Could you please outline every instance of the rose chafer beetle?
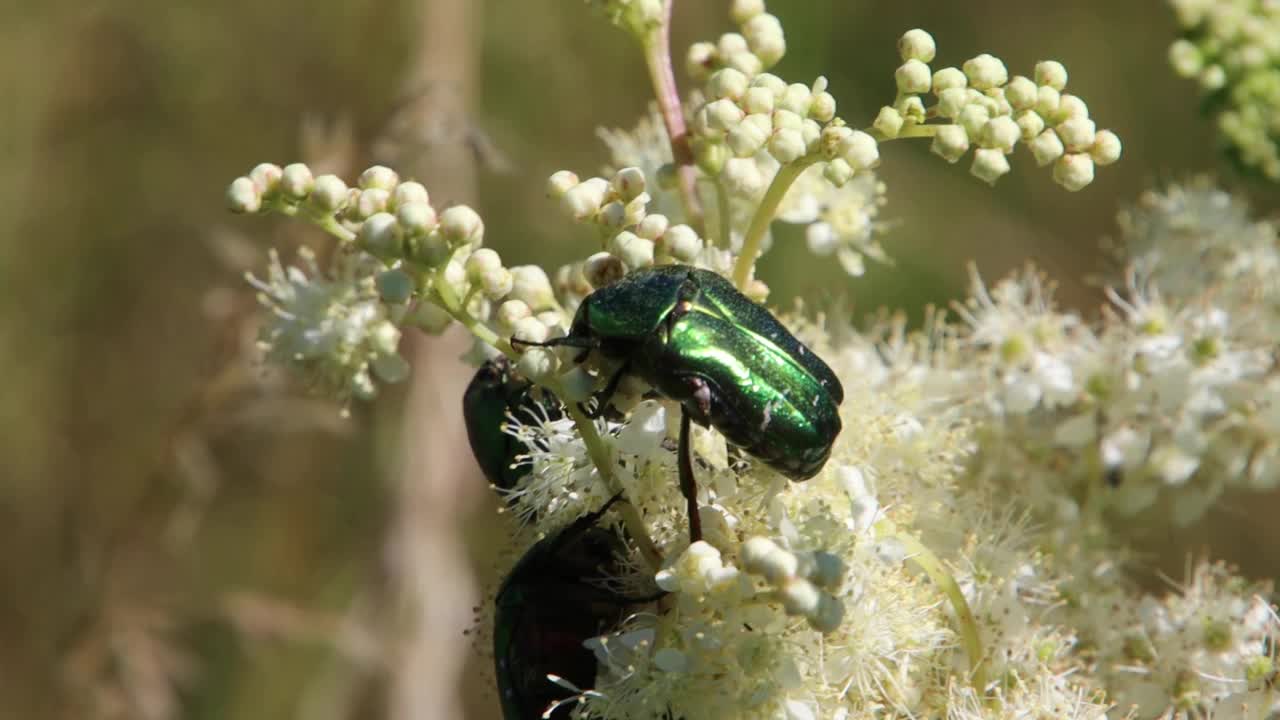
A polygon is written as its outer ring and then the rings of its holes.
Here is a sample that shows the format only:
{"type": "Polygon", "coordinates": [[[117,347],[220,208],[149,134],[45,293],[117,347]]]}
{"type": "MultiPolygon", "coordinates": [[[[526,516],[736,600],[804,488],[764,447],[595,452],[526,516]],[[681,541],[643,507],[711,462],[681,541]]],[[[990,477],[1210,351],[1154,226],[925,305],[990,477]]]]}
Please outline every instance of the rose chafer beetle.
{"type": "Polygon", "coordinates": [[[563,417],[563,408],[557,399],[516,374],[504,356],[486,361],[472,378],[463,396],[463,415],[469,443],[480,468],[493,487],[504,492],[512,490],[530,471],[529,465],[517,463],[518,456],[529,451],[527,445],[503,429],[509,415],[554,420],[563,417]]]}
{"type": "Polygon", "coordinates": [[[618,535],[595,524],[620,496],[616,496],[598,510],[580,518],[561,531],[536,543],[517,563],[499,589],[495,603],[494,651],[496,676],[504,720],[529,720],[546,717],[567,717],[575,693],[547,678],[551,673],[579,688],[593,687],[597,672],[596,656],[582,643],[614,627],[630,606],[655,600],[658,595],[633,599],[606,588],[601,581],[621,574],[620,559],[627,550],[618,535]],[[550,715],[545,714],[552,705],[564,702],[550,715]]]}
{"type": "Polygon", "coordinates": [[[701,537],[689,444],[689,421],[718,429],[729,442],[795,481],[809,479],[823,467],[841,427],[838,408],[843,399],[843,387],[828,365],[792,335],[768,310],[743,295],[727,280],[714,272],[684,265],[666,265],[637,270],[582,299],[568,335],[540,345],[582,348],[576,360],[583,363],[592,349],[621,365],[597,398],[596,413],[601,412],[625,375],[631,372],[652,386],[661,395],[679,402],[682,408],[678,463],[681,484],[688,506],[692,541],[701,537]]]}

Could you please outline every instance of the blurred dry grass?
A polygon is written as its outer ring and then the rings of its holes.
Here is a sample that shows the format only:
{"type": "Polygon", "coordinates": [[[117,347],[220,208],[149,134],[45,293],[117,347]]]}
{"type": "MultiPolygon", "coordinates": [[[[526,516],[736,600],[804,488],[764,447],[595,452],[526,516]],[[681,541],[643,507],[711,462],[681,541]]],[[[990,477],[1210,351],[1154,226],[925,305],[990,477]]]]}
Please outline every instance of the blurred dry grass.
{"type": "MultiPolygon", "coordinates": [[[[79,2],[67,0],[0,8],[0,199],[0,513],[4,520],[0,561],[0,717],[97,718],[378,717],[388,712],[386,619],[398,581],[391,545],[403,498],[395,481],[406,396],[394,388],[377,405],[353,408],[351,421],[248,362],[254,306],[238,275],[262,264],[265,247],[322,243],[304,229],[273,220],[230,218],[221,208],[223,186],[258,161],[305,159],[350,172],[370,162],[372,145],[414,75],[420,2],[79,2]]],[[[856,282],[800,262],[800,243],[782,243],[762,269],[779,299],[848,295],[862,314],[885,304],[916,309],[958,295],[969,258],[993,278],[1030,257],[1062,281],[1061,300],[1086,310],[1098,306],[1098,293],[1077,279],[1099,267],[1098,238],[1113,231],[1114,212],[1152,182],[1218,166],[1208,125],[1196,116],[1193,92],[1163,66],[1174,27],[1161,1],[1046,4],[998,0],[905,2],[774,1],[769,6],[784,19],[791,48],[780,72],[800,80],[826,73],[846,115],[869,118],[892,91],[896,35],[914,25],[932,30],[948,64],[986,50],[1002,55],[1016,73],[1047,56],[1066,61],[1073,86],[1125,141],[1125,158],[1083,193],[1068,196],[1020,155],[1013,175],[992,191],[912,144],[886,146],[887,216],[901,221],[887,243],[899,264],[856,282]]],[[[604,161],[595,126],[628,126],[647,103],[647,82],[632,46],[570,0],[490,0],[476,6],[479,67],[472,120],[509,164],[509,172],[479,171],[478,198],[490,243],[512,261],[557,264],[582,253],[581,239],[542,199],[542,178],[562,166],[589,172],[604,161]]],[[[1153,528],[1154,565],[1177,572],[1186,549],[1212,544],[1256,575],[1280,575],[1269,498],[1232,502],[1201,528],[1175,535],[1153,528]]],[[[725,30],[722,2],[678,2],[676,48],[725,30]]],[[[487,504],[461,523],[482,576],[501,541],[487,504]]],[[[493,717],[488,670],[471,659],[468,716],[493,717]]],[[[441,408],[456,405],[460,387],[438,387],[441,408]]]]}

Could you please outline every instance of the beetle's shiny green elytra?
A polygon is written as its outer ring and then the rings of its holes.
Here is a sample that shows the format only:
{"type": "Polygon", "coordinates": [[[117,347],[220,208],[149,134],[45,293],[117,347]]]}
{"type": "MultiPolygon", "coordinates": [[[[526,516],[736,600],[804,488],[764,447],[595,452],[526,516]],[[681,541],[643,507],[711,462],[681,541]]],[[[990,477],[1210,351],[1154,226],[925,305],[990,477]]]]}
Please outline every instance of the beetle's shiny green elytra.
{"type": "Polygon", "coordinates": [[[821,470],[842,427],[837,407],[843,399],[843,387],[828,365],[792,335],[768,310],[748,299],[723,277],[709,271],[680,264],[640,269],[586,297],[577,310],[569,335],[553,343],[592,349],[622,363],[622,371],[637,375],[665,396],[678,401],[694,422],[715,427],[732,443],[792,479],[805,480],[821,470]]]}
{"type": "Polygon", "coordinates": [[[504,357],[488,360],[479,368],[468,385],[463,397],[463,415],[468,438],[473,454],[485,476],[494,487],[502,491],[510,491],[530,471],[527,464],[517,463],[517,457],[530,449],[518,439],[503,429],[509,414],[518,417],[557,419],[563,416],[563,410],[558,400],[534,387],[529,381],[518,376],[504,357]]]}
{"type": "MultiPolygon", "coordinates": [[[[494,639],[495,670],[504,720],[530,720],[541,717],[551,703],[570,697],[573,693],[547,679],[551,672],[584,689],[595,685],[597,666],[595,655],[581,643],[615,626],[630,605],[654,599],[644,598],[634,601],[604,587],[601,580],[621,574],[619,562],[626,549],[619,536],[595,524],[616,498],[597,511],[582,517],[563,530],[537,543],[524,555],[504,581],[496,596],[494,639]]],[[[567,704],[550,717],[567,719],[572,704],[567,704]]]]}

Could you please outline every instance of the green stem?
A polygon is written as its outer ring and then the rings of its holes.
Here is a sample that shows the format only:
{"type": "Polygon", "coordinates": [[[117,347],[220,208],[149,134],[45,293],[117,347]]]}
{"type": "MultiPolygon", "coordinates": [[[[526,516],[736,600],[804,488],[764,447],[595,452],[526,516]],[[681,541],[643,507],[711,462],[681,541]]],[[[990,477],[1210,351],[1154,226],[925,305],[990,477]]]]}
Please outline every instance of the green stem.
{"type": "Polygon", "coordinates": [[[353,242],[356,238],[356,234],[339,223],[333,215],[323,214],[318,214],[313,211],[305,211],[302,205],[292,204],[282,201],[270,203],[270,208],[286,216],[295,217],[300,216],[314,224],[343,243],[353,242]]]}
{"type": "Polygon", "coordinates": [[[957,618],[962,643],[969,658],[971,671],[971,681],[974,688],[980,695],[985,692],[986,679],[984,657],[976,620],[958,584],[936,555],[916,538],[908,534],[895,530],[888,535],[902,542],[911,560],[921,567],[930,578],[943,592],[952,606],[957,618]]]}
{"type": "Polygon", "coordinates": [[[733,271],[733,281],[739,290],[744,290],[750,278],[765,235],[781,203],[792,184],[807,168],[820,160],[822,155],[815,153],[803,157],[780,168],[765,193],[751,220],[743,243],[743,247],[733,271]]]}
{"type": "Polygon", "coordinates": [[[864,131],[871,135],[879,142],[886,142],[897,139],[922,138],[933,138],[937,133],[938,129],[942,125],[935,125],[920,124],[903,128],[895,137],[891,138],[887,137],[880,131],[871,126],[864,131]]]}
{"type": "MultiPolygon", "coordinates": [[[[566,410],[575,423],[589,455],[610,495],[621,493],[625,490],[613,472],[613,466],[608,447],[603,441],[594,422],[586,416],[576,403],[565,403],[566,410]]],[[[628,532],[637,544],[640,551],[651,568],[655,570],[661,567],[662,557],[648,534],[647,529],[635,506],[627,502],[618,506],[628,532]]]]}

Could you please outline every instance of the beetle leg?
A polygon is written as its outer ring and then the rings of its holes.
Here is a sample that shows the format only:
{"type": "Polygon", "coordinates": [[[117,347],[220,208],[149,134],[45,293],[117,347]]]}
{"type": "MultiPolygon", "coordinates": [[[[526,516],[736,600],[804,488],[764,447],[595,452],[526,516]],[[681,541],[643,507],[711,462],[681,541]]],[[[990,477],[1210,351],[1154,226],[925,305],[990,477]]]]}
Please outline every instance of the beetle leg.
{"type": "Polygon", "coordinates": [[[630,363],[626,362],[612,375],[605,388],[595,395],[596,405],[595,410],[588,410],[580,403],[579,407],[587,417],[594,420],[602,416],[613,396],[616,392],[624,375],[630,369],[630,363]]]}
{"type": "Polygon", "coordinates": [[[686,498],[689,517],[690,537],[691,543],[700,541],[702,536],[701,525],[697,502],[697,488],[692,466],[690,440],[690,429],[691,421],[689,413],[682,408],[678,450],[678,471],[682,493],[686,498]]]}
{"type": "Polygon", "coordinates": [[[547,554],[552,557],[566,544],[582,534],[591,527],[617,502],[623,498],[623,493],[619,492],[613,496],[603,505],[598,509],[578,518],[566,528],[557,535],[554,545],[547,554]]]}

